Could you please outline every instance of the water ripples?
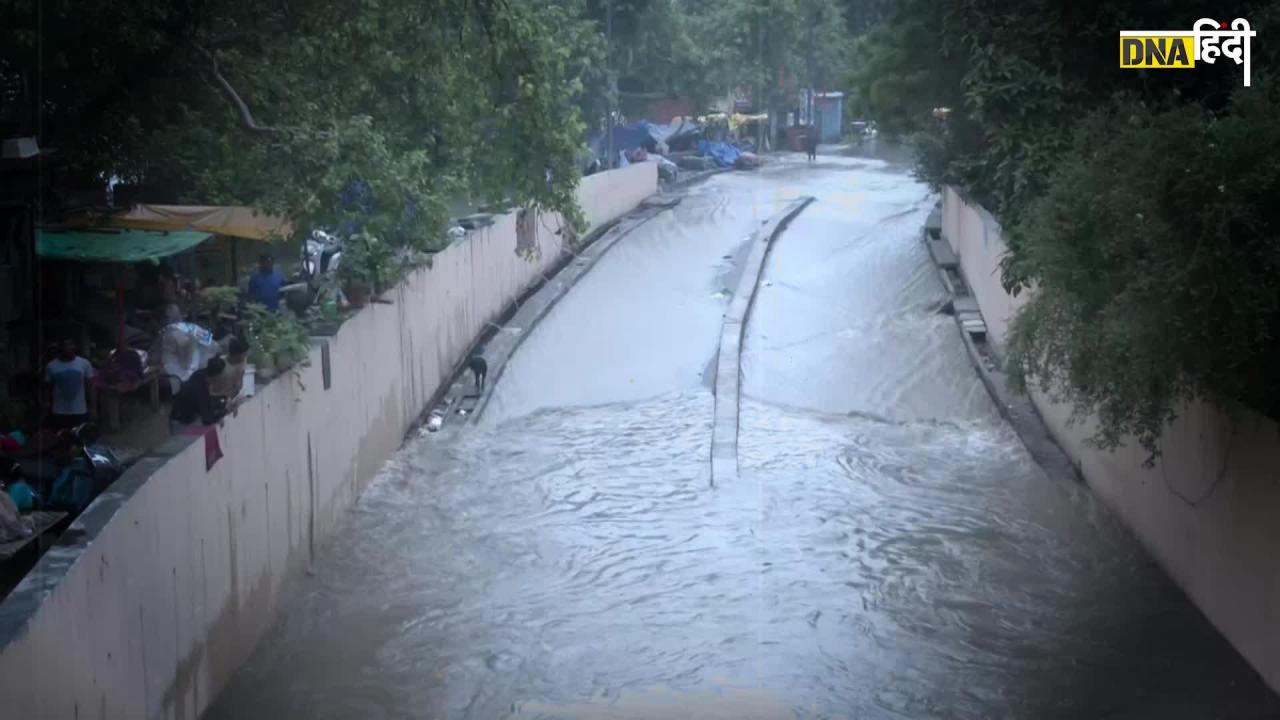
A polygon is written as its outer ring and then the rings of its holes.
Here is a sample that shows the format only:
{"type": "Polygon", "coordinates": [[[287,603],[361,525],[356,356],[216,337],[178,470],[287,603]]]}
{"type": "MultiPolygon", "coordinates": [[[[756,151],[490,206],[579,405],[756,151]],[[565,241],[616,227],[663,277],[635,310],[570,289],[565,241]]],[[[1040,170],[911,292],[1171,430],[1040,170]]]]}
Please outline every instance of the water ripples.
{"type": "MultiPolygon", "coordinates": [[[[1270,693],[1085,489],[1049,482],[987,403],[947,320],[927,314],[934,289],[917,249],[888,237],[858,237],[848,226],[808,228],[817,253],[824,242],[881,243],[891,256],[874,265],[883,287],[847,290],[862,297],[892,297],[896,311],[873,322],[827,281],[791,276],[783,253],[753,319],[741,423],[739,483],[710,488],[708,466],[713,398],[694,376],[655,398],[552,408],[484,423],[444,446],[432,436],[411,442],[372,484],[274,629],[210,714],[215,718],[762,718],[1196,718],[1260,718],[1276,708],[1270,693]],[[769,307],[801,292],[842,305],[842,312],[811,312],[813,322],[782,328],[769,307]],[[801,368],[777,367],[788,342],[810,353],[827,341],[832,356],[801,368]]],[[[728,197],[762,193],[763,175],[709,181],[686,211],[700,220],[671,241],[700,246],[710,289],[721,257],[743,231],[741,210],[728,197]],[[725,222],[735,238],[698,239],[725,222]]],[[[706,363],[701,343],[632,348],[619,364],[706,363]]],[[[870,182],[892,213],[919,195],[920,187],[900,176],[877,173],[870,182]]],[[[540,361],[571,358],[591,338],[560,330],[540,361]]],[[[598,303],[598,315],[627,311],[598,303]]],[[[536,376],[527,376],[523,392],[535,392],[536,376]]],[[[601,368],[624,378],[629,368],[601,368]]]]}

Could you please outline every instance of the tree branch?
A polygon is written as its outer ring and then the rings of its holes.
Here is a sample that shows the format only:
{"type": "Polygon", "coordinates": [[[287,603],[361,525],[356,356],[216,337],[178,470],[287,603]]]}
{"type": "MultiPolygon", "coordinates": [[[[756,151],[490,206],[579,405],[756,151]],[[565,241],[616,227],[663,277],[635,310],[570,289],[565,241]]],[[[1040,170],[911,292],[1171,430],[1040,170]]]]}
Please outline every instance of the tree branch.
{"type": "Polygon", "coordinates": [[[263,133],[277,133],[284,131],[279,128],[259,125],[252,115],[250,109],[238,93],[225,77],[221,74],[216,55],[200,45],[194,46],[210,60],[212,73],[227,96],[236,106],[242,122],[248,130],[263,133]]]}

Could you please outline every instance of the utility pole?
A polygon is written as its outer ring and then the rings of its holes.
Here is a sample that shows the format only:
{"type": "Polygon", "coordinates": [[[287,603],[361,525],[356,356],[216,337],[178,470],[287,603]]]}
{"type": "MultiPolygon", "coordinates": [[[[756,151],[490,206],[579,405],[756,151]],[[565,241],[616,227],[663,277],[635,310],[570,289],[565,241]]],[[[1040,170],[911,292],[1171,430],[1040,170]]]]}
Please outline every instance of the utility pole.
{"type": "MultiPolygon", "coordinates": [[[[757,81],[757,89],[752,110],[757,116],[760,112],[760,108],[766,105],[764,98],[764,89],[767,85],[767,74],[768,70],[763,51],[763,45],[765,18],[761,15],[757,15],[757,47],[758,61],[760,65],[760,75],[757,81]]],[[[757,152],[763,152],[763,133],[760,129],[761,125],[757,121],[757,152]]]]}
{"type": "Polygon", "coordinates": [[[813,96],[815,88],[814,77],[814,41],[815,25],[817,20],[816,9],[811,4],[807,33],[807,82],[806,105],[806,117],[810,125],[815,125],[813,114],[815,105],[813,96]]]}
{"type": "Polygon", "coordinates": [[[617,94],[617,84],[613,68],[612,41],[613,17],[613,0],[606,0],[606,27],[607,49],[606,62],[609,87],[608,92],[608,104],[607,143],[608,161],[606,167],[610,169],[614,167],[617,160],[614,148],[614,140],[613,135],[615,112],[615,106],[617,94]]]}

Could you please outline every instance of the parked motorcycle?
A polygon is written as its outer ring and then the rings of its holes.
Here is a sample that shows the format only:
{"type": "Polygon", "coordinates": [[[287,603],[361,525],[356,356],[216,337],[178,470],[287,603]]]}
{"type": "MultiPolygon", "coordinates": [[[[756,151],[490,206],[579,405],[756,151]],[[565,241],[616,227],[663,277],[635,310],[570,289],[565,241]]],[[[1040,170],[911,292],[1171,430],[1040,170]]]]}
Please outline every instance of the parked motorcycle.
{"type": "Polygon", "coordinates": [[[294,282],[281,288],[281,292],[291,310],[299,314],[303,313],[312,305],[321,300],[320,296],[325,292],[327,286],[332,284],[330,280],[335,277],[342,255],[342,241],[338,236],[316,229],[305,241],[301,249],[298,273],[294,282]]]}
{"type": "Polygon", "coordinates": [[[103,489],[121,476],[124,470],[123,464],[109,447],[98,443],[98,429],[95,423],[85,423],[72,428],[67,434],[73,453],[87,461],[96,484],[103,489]]]}
{"type": "Polygon", "coordinates": [[[97,443],[97,426],[92,423],[85,423],[58,433],[56,442],[39,457],[18,459],[11,470],[11,476],[26,483],[35,493],[41,508],[77,512],[81,511],[100,493],[123,474],[124,466],[110,448],[97,443]]]}
{"type": "Polygon", "coordinates": [[[314,230],[304,244],[302,251],[301,274],[309,284],[313,284],[320,278],[328,274],[335,273],[340,262],[342,251],[342,241],[338,236],[319,230],[314,230]]]}

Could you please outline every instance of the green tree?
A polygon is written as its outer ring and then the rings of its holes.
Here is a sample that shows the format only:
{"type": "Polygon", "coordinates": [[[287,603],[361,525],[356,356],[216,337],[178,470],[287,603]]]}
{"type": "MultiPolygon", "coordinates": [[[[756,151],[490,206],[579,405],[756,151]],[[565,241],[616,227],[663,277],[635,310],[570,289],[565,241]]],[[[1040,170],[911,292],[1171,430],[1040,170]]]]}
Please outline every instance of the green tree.
{"type": "Polygon", "coordinates": [[[0,53],[0,70],[21,79],[31,110],[27,123],[46,147],[58,147],[71,174],[85,181],[117,177],[167,189],[183,201],[246,204],[294,216],[296,227],[352,225],[399,243],[425,249],[439,245],[448,198],[462,194],[498,199],[509,193],[515,202],[574,214],[575,155],[584,132],[577,108],[586,74],[582,56],[593,48],[577,7],[531,0],[296,0],[249,4],[220,0],[178,0],[158,5],[140,0],[88,0],[82,3],[36,3],[1,0],[0,17],[8,39],[0,53]]]}
{"type": "Polygon", "coordinates": [[[799,92],[813,83],[818,89],[828,89],[840,82],[848,45],[843,8],[833,0],[735,0],[706,7],[702,20],[709,42],[721,50],[713,59],[730,85],[745,86],[760,94],[759,106],[771,110],[785,110],[795,106],[799,92]]]}
{"type": "Polygon", "coordinates": [[[610,57],[621,94],[627,98],[650,100],[665,97],[686,97],[702,108],[739,86],[745,86],[763,94],[764,105],[776,109],[793,107],[799,91],[811,82],[821,90],[837,86],[843,79],[847,50],[847,25],[843,5],[835,0],[731,0],[711,4],[689,0],[588,0],[586,13],[604,33],[612,7],[612,39],[610,57]]]}
{"type": "Polygon", "coordinates": [[[848,82],[853,91],[852,105],[855,112],[875,118],[883,131],[891,135],[908,135],[924,128],[932,123],[931,113],[934,108],[945,107],[959,109],[962,103],[961,82],[963,71],[963,54],[954,51],[944,42],[943,5],[929,0],[902,2],[895,21],[878,27],[857,40],[853,48],[854,69],[848,82]]]}
{"type": "Polygon", "coordinates": [[[1072,401],[1078,414],[1096,413],[1102,420],[1096,439],[1102,447],[1115,447],[1131,434],[1154,453],[1162,430],[1187,401],[1202,397],[1229,407],[1237,401],[1276,418],[1280,413],[1280,273],[1280,217],[1272,201],[1280,191],[1280,161],[1258,150],[1280,143],[1280,96],[1272,79],[1266,76],[1235,92],[1228,113],[1217,115],[1196,104],[1161,111],[1130,103],[1094,113],[1078,128],[1072,150],[1047,179],[1047,190],[1030,205],[1010,234],[1019,238],[1018,271],[1036,283],[1036,291],[1013,322],[1009,348],[1014,381],[1024,387],[1031,382],[1056,398],[1072,401]]]}
{"type": "MultiPolygon", "coordinates": [[[[902,1],[892,19],[857,46],[855,79],[863,102],[888,128],[915,133],[920,176],[934,185],[950,184],[998,215],[1010,249],[1002,265],[1004,285],[1014,294],[1034,285],[1036,292],[1014,321],[1009,341],[1009,363],[1015,382],[1034,384],[1102,420],[1094,440],[1110,448],[1132,435],[1155,454],[1164,424],[1191,398],[1206,398],[1222,404],[1241,402],[1274,416],[1280,415],[1280,391],[1265,368],[1276,367],[1279,246],[1269,198],[1275,196],[1276,168],[1259,149],[1275,141],[1275,91],[1264,71],[1277,49],[1253,43],[1254,88],[1240,88],[1240,69],[1231,62],[1198,66],[1194,72],[1122,72],[1115,67],[1117,32],[1125,28],[1189,27],[1204,9],[1186,0],[1133,3],[967,0],[931,3],[902,1]],[[952,109],[946,123],[929,120],[928,109],[942,103],[952,109]]],[[[1277,2],[1248,2],[1232,8],[1233,16],[1247,17],[1262,36],[1280,26],[1277,2]]]]}

